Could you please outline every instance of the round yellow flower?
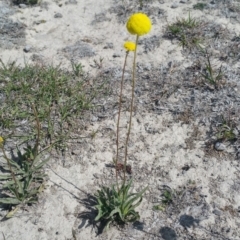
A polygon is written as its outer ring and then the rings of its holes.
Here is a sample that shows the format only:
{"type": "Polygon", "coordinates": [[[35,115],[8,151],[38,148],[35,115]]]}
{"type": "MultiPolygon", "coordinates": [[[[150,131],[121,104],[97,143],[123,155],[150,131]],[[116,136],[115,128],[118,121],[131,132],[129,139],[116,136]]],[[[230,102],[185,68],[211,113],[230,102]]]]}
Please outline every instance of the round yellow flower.
{"type": "Polygon", "coordinates": [[[4,140],[0,135],[0,143],[1,145],[4,141],[4,140]]]}
{"type": "Polygon", "coordinates": [[[125,41],[124,46],[127,51],[135,51],[136,47],[136,44],[133,42],[126,42],[125,41]]]}
{"type": "Polygon", "coordinates": [[[135,35],[135,34],[140,36],[143,35],[147,34],[151,29],[152,26],[151,21],[147,15],[142,13],[134,13],[129,19],[126,26],[128,31],[132,34],[135,35]]]}

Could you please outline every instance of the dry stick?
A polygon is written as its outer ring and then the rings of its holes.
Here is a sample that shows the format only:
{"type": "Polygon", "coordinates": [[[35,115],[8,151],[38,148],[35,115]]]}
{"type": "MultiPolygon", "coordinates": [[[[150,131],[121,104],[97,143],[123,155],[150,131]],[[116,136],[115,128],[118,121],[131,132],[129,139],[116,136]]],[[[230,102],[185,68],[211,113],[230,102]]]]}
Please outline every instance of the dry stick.
{"type": "Polygon", "coordinates": [[[134,99],[135,80],[135,75],[136,63],[136,59],[137,45],[139,36],[137,34],[135,45],[136,45],[134,53],[133,67],[132,78],[132,92],[131,101],[130,114],[129,125],[127,135],[125,147],[125,152],[124,169],[124,180],[123,185],[125,185],[126,177],[126,168],[128,152],[128,144],[130,136],[132,120],[133,107],[134,99]]]}
{"type": "Polygon", "coordinates": [[[40,138],[40,128],[41,128],[38,116],[37,111],[34,104],[32,104],[32,106],[36,122],[37,132],[37,137],[36,142],[34,148],[34,157],[35,159],[38,154],[38,149],[40,138]]]}
{"type": "Polygon", "coordinates": [[[116,145],[117,149],[115,165],[116,177],[116,181],[118,190],[119,190],[118,179],[118,174],[117,167],[119,155],[119,131],[120,119],[122,104],[122,94],[123,90],[124,76],[125,70],[127,59],[127,58],[129,51],[127,51],[126,54],[123,68],[121,82],[120,92],[119,101],[118,119],[117,122],[117,134],[116,145]]]}

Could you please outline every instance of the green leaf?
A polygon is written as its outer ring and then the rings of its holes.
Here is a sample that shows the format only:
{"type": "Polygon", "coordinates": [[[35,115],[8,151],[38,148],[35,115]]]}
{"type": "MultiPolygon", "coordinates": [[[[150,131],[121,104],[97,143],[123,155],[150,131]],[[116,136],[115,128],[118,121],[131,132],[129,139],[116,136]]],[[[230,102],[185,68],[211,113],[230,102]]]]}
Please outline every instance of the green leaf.
{"type": "Polygon", "coordinates": [[[103,215],[102,212],[102,208],[101,207],[97,205],[97,206],[94,207],[98,210],[98,214],[95,218],[95,221],[97,221],[101,219],[103,215]]]}
{"type": "Polygon", "coordinates": [[[17,199],[18,198],[14,198],[8,197],[10,198],[0,198],[0,203],[5,204],[17,205],[21,203],[22,202],[17,199]]]}
{"type": "Polygon", "coordinates": [[[15,182],[16,181],[12,180],[7,182],[2,186],[3,189],[8,188],[12,186],[17,187],[15,186],[15,182]]]}
{"type": "Polygon", "coordinates": [[[112,217],[114,214],[119,213],[120,215],[120,211],[121,212],[119,208],[117,208],[112,211],[111,212],[109,216],[110,217],[112,217]]]}
{"type": "Polygon", "coordinates": [[[44,166],[42,165],[44,165],[48,162],[50,158],[47,159],[43,161],[38,165],[34,167],[34,170],[38,170],[44,166]]]}
{"type": "Polygon", "coordinates": [[[146,191],[148,187],[145,187],[143,190],[138,193],[136,193],[136,196],[127,201],[123,206],[124,210],[126,208],[128,209],[133,203],[134,202],[138,199],[139,199],[139,202],[133,206],[137,207],[139,204],[140,204],[142,200],[142,196],[145,191],[146,191]]]}
{"type": "Polygon", "coordinates": [[[12,176],[10,175],[0,175],[0,180],[7,180],[12,178],[12,176]]]}
{"type": "Polygon", "coordinates": [[[22,195],[24,194],[23,185],[24,184],[16,179],[17,184],[18,188],[18,192],[22,195]]]}

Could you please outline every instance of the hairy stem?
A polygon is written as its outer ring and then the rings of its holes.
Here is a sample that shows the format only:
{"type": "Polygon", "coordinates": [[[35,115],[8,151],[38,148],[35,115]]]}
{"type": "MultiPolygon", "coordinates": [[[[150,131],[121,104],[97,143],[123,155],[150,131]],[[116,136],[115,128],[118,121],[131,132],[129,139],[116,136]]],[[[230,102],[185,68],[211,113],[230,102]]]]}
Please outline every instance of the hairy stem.
{"type": "Polygon", "coordinates": [[[120,119],[122,104],[122,96],[123,92],[124,76],[125,70],[127,59],[127,57],[129,53],[129,51],[127,51],[126,54],[123,68],[121,82],[120,90],[119,101],[119,105],[118,114],[117,125],[116,144],[117,150],[115,164],[116,177],[117,187],[119,191],[118,178],[118,172],[117,168],[119,157],[119,133],[120,123],[120,119]]]}
{"type": "Polygon", "coordinates": [[[130,137],[132,121],[133,109],[134,99],[135,81],[136,62],[136,58],[137,48],[138,40],[139,36],[137,34],[136,39],[135,45],[136,43],[136,45],[134,53],[133,67],[132,74],[132,92],[131,99],[130,114],[128,130],[126,140],[125,147],[125,151],[124,168],[124,180],[123,184],[125,185],[126,179],[126,168],[128,153],[128,145],[130,137]]]}

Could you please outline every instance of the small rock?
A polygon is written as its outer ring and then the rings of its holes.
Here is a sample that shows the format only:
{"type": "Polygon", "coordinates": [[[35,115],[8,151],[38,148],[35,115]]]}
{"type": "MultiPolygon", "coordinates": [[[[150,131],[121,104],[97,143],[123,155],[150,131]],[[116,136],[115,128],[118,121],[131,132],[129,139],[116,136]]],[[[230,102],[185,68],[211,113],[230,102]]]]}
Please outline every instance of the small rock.
{"type": "Polygon", "coordinates": [[[212,211],[214,212],[213,213],[216,215],[220,216],[222,213],[220,210],[216,209],[212,211]]]}
{"type": "Polygon", "coordinates": [[[28,45],[24,47],[23,50],[23,51],[27,53],[30,52],[30,51],[32,47],[29,45],[28,45]]]}
{"type": "Polygon", "coordinates": [[[98,117],[94,116],[92,116],[91,121],[91,122],[95,122],[98,121],[98,117]]]}
{"type": "Polygon", "coordinates": [[[73,150],[72,153],[74,155],[80,155],[81,154],[81,150],[73,150]]]}
{"type": "Polygon", "coordinates": [[[120,55],[115,53],[113,55],[114,58],[119,57],[120,57],[120,55]]]}
{"type": "Polygon", "coordinates": [[[184,3],[188,2],[188,0],[180,0],[180,3],[184,3]]]}
{"type": "Polygon", "coordinates": [[[23,9],[27,8],[27,5],[25,4],[19,4],[19,7],[23,9]]]}
{"type": "Polygon", "coordinates": [[[60,13],[56,13],[54,16],[54,18],[62,18],[64,16],[60,13]]]}
{"type": "Polygon", "coordinates": [[[178,7],[179,5],[179,4],[175,2],[175,3],[172,4],[171,8],[173,8],[173,9],[178,7]]]}
{"type": "Polygon", "coordinates": [[[215,143],[215,149],[218,151],[222,151],[226,149],[226,146],[222,143],[219,142],[215,143]]]}

